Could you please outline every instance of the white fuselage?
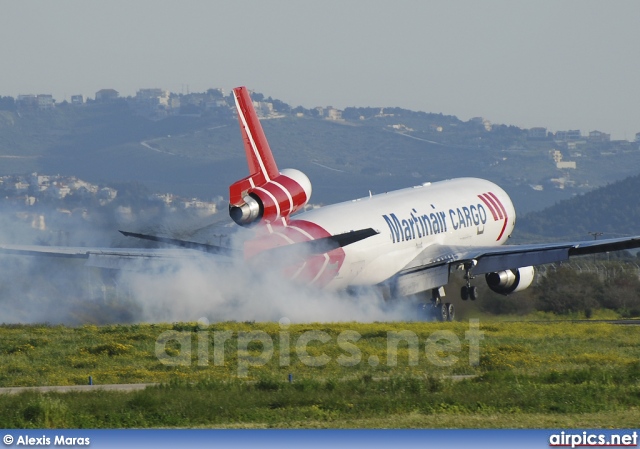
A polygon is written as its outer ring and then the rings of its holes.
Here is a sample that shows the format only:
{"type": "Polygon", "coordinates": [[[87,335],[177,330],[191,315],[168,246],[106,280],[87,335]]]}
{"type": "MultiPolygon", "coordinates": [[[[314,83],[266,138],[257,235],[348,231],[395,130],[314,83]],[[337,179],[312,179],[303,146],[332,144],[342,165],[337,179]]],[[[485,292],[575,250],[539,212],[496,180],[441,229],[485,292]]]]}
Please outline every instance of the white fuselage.
{"type": "Polygon", "coordinates": [[[349,286],[378,284],[390,278],[404,268],[427,248],[433,245],[462,246],[488,246],[501,245],[509,238],[515,224],[515,211],[509,196],[498,185],[485,180],[473,178],[460,178],[436,182],[323,207],[296,215],[293,219],[315,223],[333,235],[360,229],[374,228],[379,234],[356,243],[344,247],[345,257],[338,273],[326,287],[332,289],[341,289],[349,286]]]}

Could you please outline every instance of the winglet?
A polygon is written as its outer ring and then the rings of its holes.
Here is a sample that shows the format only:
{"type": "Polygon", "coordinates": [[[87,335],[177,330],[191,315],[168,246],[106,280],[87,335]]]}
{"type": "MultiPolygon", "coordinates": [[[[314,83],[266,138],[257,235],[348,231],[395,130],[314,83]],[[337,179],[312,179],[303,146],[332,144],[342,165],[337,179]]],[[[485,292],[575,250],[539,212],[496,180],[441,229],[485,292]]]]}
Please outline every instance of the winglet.
{"type": "Polygon", "coordinates": [[[230,186],[230,204],[235,205],[242,204],[245,192],[256,187],[263,185],[280,174],[265,135],[258,118],[248,91],[245,86],[233,89],[240,127],[250,174],[248,177],[236,182],[230,186]]]}

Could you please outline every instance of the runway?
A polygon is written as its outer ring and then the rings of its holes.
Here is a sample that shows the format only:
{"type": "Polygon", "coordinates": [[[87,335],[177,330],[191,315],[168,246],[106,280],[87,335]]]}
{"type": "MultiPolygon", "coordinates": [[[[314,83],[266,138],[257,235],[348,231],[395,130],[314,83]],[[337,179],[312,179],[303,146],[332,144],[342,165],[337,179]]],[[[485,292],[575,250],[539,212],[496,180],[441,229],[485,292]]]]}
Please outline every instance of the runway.
{"type": "MultiPolygon", "coordinates": [[[[128,392],[143,390],[146,388],[161,385],[158,383],[143,383],[139,384],[116,384],[94,385],[53,386],[25,387],[6,387],[0,388],[0,395],[7,394],[7,395],[18,394],[25,392],[34,392],[43,393],[54,392],[58,393],[81,392],[93,392],[101,390],[128,392]]],[[[476,378],[478,375],[453,375],[451,376],[445,376],[455,382],[476,378]]],[[[376,379],[377,380],[389,379],[385,377],[376,379]]]]}
{"type": "Polygon", "coordinates": [[[539,320],[507,321],[504,322],[524,323],[528,323],[543,324],[547,323],[551,324],[560,323],[591,324],[598,324],[603,323],[617,325],[640,325],[640,319],[627,319],[605,320],[578,319],[573,320],[539,320]]]}
{"type": "Polygon", "coordinates": [[[157,383],[144,383],[140,384],[116,384],[94,385],[82,385],[60,386],[19,387],[8,387],[0,388],[0,394],[19,394],[25,392],[37,392],[41,393],[54,392],[64,393],[73,392],[88,392],[101,390],[118,391],[128,392],[140,390],[150,387],[160,385],[157,383]]]}

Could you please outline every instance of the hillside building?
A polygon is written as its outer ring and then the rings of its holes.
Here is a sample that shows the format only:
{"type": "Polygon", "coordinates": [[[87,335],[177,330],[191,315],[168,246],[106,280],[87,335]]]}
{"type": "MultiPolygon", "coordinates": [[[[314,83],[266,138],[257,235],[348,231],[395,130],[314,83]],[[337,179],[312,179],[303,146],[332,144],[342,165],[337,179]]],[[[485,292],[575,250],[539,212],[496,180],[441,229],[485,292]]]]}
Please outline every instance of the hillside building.
{"type": "Polygon", "coordinates": [[[565,141],[572,141],[579,140],[582,138],[580,130],[570,130],[566,131],[557,131],[555,134],[555,138],[556,140],[565,141]]]}
{"type": "Polygon", "coordinates": [[[116,90],[112,89],[103,89],[95,93],[95,101],[100,102],[107,102],[112,101],[118,98],[119,94],[116,90]]]}
{"type": "Polygon", "coordinates": [[[31,111],[40,110],[49,110],[55,108],[55,101],[51,95],[47,94],[40,94],[36,95],[32,94],[25,95],[19,95],[16,100],[16,107],[20,110],[33,110],[31,111]]]}
{"type": "Polygon", "coordinates": [[[146,88],[137,91],[134,101],[135,106],[138,112],[144,115],[154,118],[163,118],[169,115],[170,108],[170,94],[168,90],[157,88],[146,88]]]}
{"type": "Polygon", "coordinates": [[[588,140],[591,142],[610,142],[610,134],[604,133],[596,130],[589,132],[589,135],[588,140]]]}
{"type": "Polygon", "coordinates": [[[535,128],[530,128],[528,131],[527,138],[532,140],[536,140],[538,139],[542,140],[547,138],[547,129],[543,127],[533,127],[535,128]]]}

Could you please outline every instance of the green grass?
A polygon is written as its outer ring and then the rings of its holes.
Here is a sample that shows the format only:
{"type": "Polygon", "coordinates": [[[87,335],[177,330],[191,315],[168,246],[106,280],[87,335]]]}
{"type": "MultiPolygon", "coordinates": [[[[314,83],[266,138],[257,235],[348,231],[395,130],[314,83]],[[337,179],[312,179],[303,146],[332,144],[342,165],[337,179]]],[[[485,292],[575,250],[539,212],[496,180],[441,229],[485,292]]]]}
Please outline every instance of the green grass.
{"type": "Polygon", "coordinates": [[[140,382],[161,382],[161,386],[134,392],[46,393],[29,392],[0,396],[0,425],[6,428],[55,427],[421,427],[633,427],[640,417],[640,327],[562,322],[524,323],[481,321],[477,364],[469,363],[474,360],[474,342],[469,336],[470,323],[380,323],[298,324],[282,327],[277,323],[216,323],[202,330],[197,323],[84,327],[4,325],[0,327],[0,386],[86,384],[90,375],[96,384],[140,382]],[[388,338],[395,332],[418,341],[417,353],[405,342],[399,344],[395,362],[388,338]],[[162,336],[182,337],[192,348],[188,358],[177,340],[162,340],[162,336]],[[174,364],[161,363],[156,354],[157,341],[162,351],[174,364]],[[327,340],[309,340],[305,352],[300,344],[306,335],[327,340]],[[327,364],[312,366],[321,356],[325,356],[327,364]],[[293,374],[293,383],[286,382],[289,373],[293,374]],[[224,339],[224,364],[220,357],[224,339]]]}
{"type": "Polygon", "coordinates": [[[561,373],[557,376],[517,376],[507,373],[460,381],[432,378],[403,377],[377,380],[367,377],[339,381],[330,379],[323,382],[303,380],[290,384],[276,380],[262,379],[256,382],[200,382],[195,384],[177,382],[132,393],[110,392],[49,394],[25,393],[15,396],[3,396],[0,402],[0,424],[6,428],[34,428],[57,427],[80,428],[108,427],[371,427],[395,427],[434,426],[436,422],[448,423],[454,427],[529,427],[544,426],[548,423],[571,423],[571,427],[592,426],[622,426],[640,415],[640,392],[638,388],[638,365],[612,377],[600,370],[575,373],[561,373]],[[597,416],[617,418],[615,420],[595,422],[597,416]],[[620,380],[637,386],[620,386],[620,380]]]}

